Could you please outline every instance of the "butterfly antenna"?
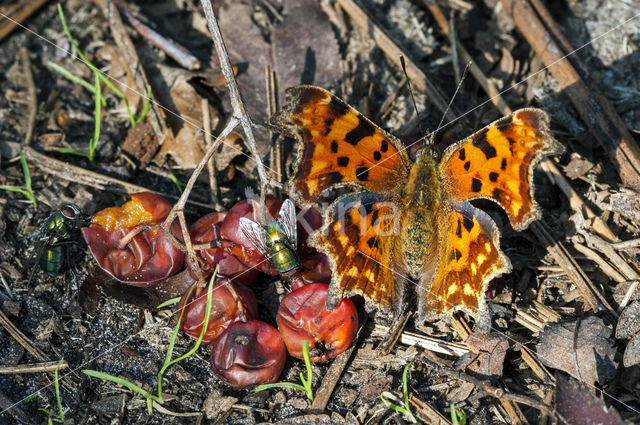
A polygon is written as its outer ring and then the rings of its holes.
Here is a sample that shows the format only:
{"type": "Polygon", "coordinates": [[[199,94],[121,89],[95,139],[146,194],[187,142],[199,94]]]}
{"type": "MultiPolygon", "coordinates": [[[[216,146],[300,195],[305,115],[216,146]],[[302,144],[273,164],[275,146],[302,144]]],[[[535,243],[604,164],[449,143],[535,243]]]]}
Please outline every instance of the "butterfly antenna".
{"type": "Polygon", "coordinates": [[[418,124],[421,135],[425,133],[425,132],[422,126],[422,122],[420,116],[414,96],[410,80],[407,73],[406,68],[404,57],[401,55],[400,57],[401,67],[405,76],[406,81],[409,91],[412,102],[418,119],[418,124]]]}
{"type": "Polygon", "coordinates": [[[429,138],[432,143],[441,128],[445,118],[450,109],[453,102],[459,92],[461,88],[463,83],[468,75],[472,63],[470,60],[466,65],[463,73],[457,86],[455,91],[448,104],[435,131],[431,133],[429,138]]]}

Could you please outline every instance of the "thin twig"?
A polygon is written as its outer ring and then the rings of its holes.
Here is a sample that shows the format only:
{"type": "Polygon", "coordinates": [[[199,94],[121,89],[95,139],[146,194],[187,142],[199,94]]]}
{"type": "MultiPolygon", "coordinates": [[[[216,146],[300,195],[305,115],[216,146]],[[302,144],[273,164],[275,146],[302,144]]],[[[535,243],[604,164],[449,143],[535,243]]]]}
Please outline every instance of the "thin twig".
{"type": "MultiPolygon", "coordinates": [[[[207,149],[211,149],[213,143],[211,135],[211,118],[208,100],[204,98],[201,101],[202,116],[204,144],[207,149]]],[[[209,182],[211,194],[211,201],[214,205],[219,203],[218,198],[219,193],[218,189],[217,180],[215,174],[215,170],[213,157],[211,157],[207,163],[207,167],[209,178],[209,182]]]]}
{"type": "Polygon", "coordinates": [[[214,44],[223,75],[224,75],[229,93],[233,112],[233,117],[241,123],[245,137],[245,141],[255,160],[259,178],[261,182],[261,186],[266,186],[269,182],[261,159],[258,152],[252,129],[252,124],[249,116],[246,111],[238,89],[234,74],[220,30],[210,2],[209,0],[201,0],[201,4],[204,10],[208,25],[214,44]]]}
{"type": "Polygon", "coordinates": [[[463,372],[458,371],[443,367],[423,356],[420,360],[429,367],[436,369],[438,375],[450,376],[462,380],[469,382],[476,386],[484,396],[490,396],[502,400],[502,399],[526,405],[534,408],[546,413],[563,421],[563,418],[559,417],[553,408],[541,402],[530,397],[508,392],[501,388],[493,387],[486,382],[475,378],[463,372]]]}
{"type": "Polygon", "coordinates": [[[57,369],[60,370],[65,369],[69,367],[67,361],[50,361],[48,362],[44,362],[31,364],[5,365],[0,366],[0,375],[5,374],[21,374],[30,373],[53,372],[57,369]]]}
{"type": "Polygon", "coordinates": [[[32,72],[31,67],[31,63],[28,50],[23,46],[20,50],[20,54],[22,59],[24,75],[27,81],[29,97],[29,108],[27,125],[27,129],[22,146],[29,146],[32,139],[36,121],[37,105],[37,94],[32,72]]]}

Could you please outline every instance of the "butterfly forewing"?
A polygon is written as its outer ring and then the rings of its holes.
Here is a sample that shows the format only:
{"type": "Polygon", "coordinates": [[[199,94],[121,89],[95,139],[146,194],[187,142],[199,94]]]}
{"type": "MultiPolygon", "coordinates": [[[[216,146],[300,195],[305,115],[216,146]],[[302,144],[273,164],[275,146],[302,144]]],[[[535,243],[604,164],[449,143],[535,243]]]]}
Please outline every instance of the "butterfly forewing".
{"type": "Polygon", "coordinates": [[[537,218],[537,210],[533,196],[533,169],[543,156],[562,153],[564,149],[553,137],[549,130],[549,117],[544,111],[532,108],[519,110],[494,122],[471,136],[453,145],[446,150],[440,164],[441,172],[450,195],[456,199],[462,201],[478,198],[489,198],[500,204],[507,213],[513,227],[518,231],[527,227],[529,223],[537,218]]]}
{"type": "Polygon", "coordinates": [[[410,161],[400,142],[392,136],[386,133],[337,97],[322,89],[310,86],[297,86],[287,90],[287,106],[272,118],[272,123],[281,128],[289,134],[303,140],[297,163],[297,173],[287,187],[304,206],[315,203],[322,192],[334,186],[349,184],[357,185],[374,192],[385,193],[395,190],[406,178],[410,161]]]}

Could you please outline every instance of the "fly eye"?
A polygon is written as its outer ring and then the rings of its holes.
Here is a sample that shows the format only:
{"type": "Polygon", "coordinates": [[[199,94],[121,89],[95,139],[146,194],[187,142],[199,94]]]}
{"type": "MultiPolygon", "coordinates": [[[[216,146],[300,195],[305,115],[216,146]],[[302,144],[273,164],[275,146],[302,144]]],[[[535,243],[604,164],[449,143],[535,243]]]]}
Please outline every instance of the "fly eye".
{"type": "Polygon", "coordinates": [[[61,207],[60,211],[63,216],[67,219],[73,220],[77,217],[79,213],[79,208],[74,205],[70,204],[66,204],[61,207]]]}

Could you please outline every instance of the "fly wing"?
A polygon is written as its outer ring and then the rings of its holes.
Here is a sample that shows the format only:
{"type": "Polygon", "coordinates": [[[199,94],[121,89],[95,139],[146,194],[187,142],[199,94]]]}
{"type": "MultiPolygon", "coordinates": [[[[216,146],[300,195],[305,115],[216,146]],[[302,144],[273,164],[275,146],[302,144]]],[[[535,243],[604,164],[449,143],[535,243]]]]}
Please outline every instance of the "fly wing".
{"type": "Polygon", "coordinates": [[[239,227],[244,235],[265,258],[270,258],[271,254],[265,243],[266,237],[266,233],[264,228],[259,224],[251,220],[244,217],[239,218],[239,227]]]}
{"type": "Polygon", "coordinates": [[[294,202],[290,199],[286,199],[283,203],[280,210],[278,214],[278,219],[282,224],[285,231],[288,239],[291,243],[293,248],[297,247],[297,238],[296,217],[295,206],[294,202]]]}

